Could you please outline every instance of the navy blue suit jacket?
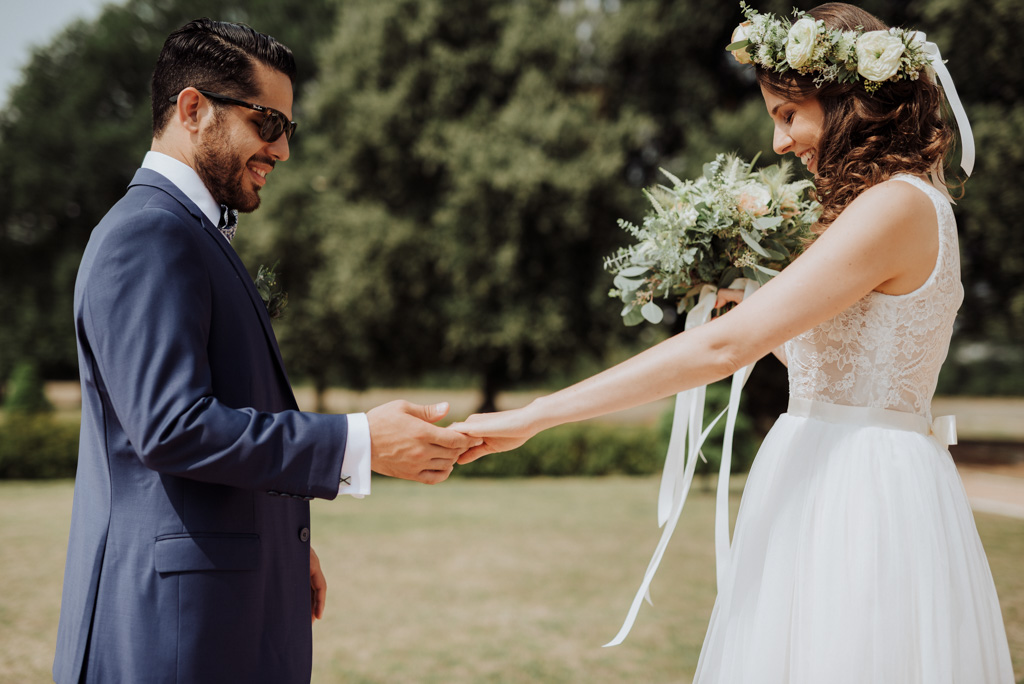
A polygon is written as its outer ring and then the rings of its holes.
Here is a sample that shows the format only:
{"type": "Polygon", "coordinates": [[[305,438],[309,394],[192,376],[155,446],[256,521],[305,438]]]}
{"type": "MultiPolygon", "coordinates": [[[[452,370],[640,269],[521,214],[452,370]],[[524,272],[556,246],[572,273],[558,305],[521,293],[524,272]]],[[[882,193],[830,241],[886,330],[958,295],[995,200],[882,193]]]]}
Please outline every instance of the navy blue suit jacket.
{"type": "Polygon", "coordinates": [[[54,670],[55,682],[77,684],[83,671],[87,682],[276,682],[309,682],[311,666],[308,499],[336,497],[348,426],[345,416],[298,412],[265,308],[241,260],[196,205],[160,174],[142,168],[123,197],[93,231],[80,268],[75,291],[75,318],[82,389],[82,431],[54,670]]]}

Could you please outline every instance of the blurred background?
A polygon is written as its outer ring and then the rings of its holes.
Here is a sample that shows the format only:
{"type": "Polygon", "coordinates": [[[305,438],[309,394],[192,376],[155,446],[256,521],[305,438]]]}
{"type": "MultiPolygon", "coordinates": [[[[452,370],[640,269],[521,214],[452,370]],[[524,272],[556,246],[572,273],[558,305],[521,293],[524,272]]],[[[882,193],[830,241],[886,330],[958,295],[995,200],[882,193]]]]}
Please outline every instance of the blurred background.
{"type": "MultiPolygon", "coordinates": [[[[771,125],[752,75],[723,50],[741,14],[732,0],[134,0],[112,2],[29,2],[5,9],[0,78],[0,404],[0,479],[73,477],[77,435],[77,363],[71,305],[75,274],[91,229],[123,193],[151,142],[149,77],[166,34],[199,15],[246,23],[290,45],[299,63],[292,154],[263,193],[262,209],[244,217],[235,245],[250,269],[275,263],[290,304],[275,328],[302,407],[313,410],[359,411],[397,394],[425,401],[450,398],[458,418],[480,408],[508,407],[587,375],[673,333],[681,322],[625,328],[601,259],[629,240],[615,220],[640,220],[646,204],[640,189],[659,180],[659,167],[692,178],[721,150],[772,163],[771,125]]],[[[1011,470],[1024,460],[1024,185],[1024,61],[1015,58],[1024,23],[1020,0],[865,0],[859,4],[891,24],[918,28],[941,47],[974,128],[979,161],[957,207],[966,298],[939,388],[942,402],[962,417],[957,462],[1011,470]]],[[[568,428],[529,451],[459,470],[467,475],[641,475],[659,472],[667,426],[665,403],[619,418],[614,427],[568,428]]],[[[786,400],[785,370],[771,358],[759,364],[747,388],[737,467],[741,472],[786,400]]],[[[757,9],[787,14],[792,1],[762,0],[757,9]]],[[[1015,604],[1017,638],[1024,644],[1024,598],[1015,604]]],[[[712,405],[724,394],[712,388],[712,405]]]]}
{"type": "MultiPolygon", "coordinates": [[[[733,150],[772,162],[770,124],[752,76],[723,50],[740,14],[730,1],[584,0],[493,2],[462,0],[312,0],[292,4],[268,0],[131,0],[123,4],[81,5],[86,16],[37,41],[0,103],[0,380],[9,380],[18,364],[31,364],[46,381],[78,378],[71,312],[75,272],[91,229],[123,192],[151,141],[148,77],[167,33],[197,15],[244,22],[291,45],[299,64],[295,117],[300,124],[290,159],[267,188],[262,209],[245,219],[237,245],[249,267],[276,262],[289,298],[288,315],[275,325],[294,381],[317,388],[420,384],[477,388],[488,407],[502,390],[567,382],[671,331],[671,326],[624,329],[601,259],[628,240],[615,219],[639,220],[645,205],[639,188],[657,181],[659,167],[690,178],[718,151],[733,150]]],[[[958,211],[967,295],[940,394],[1024,394],[1024,246],[1018,218],[1024,214],[1024,62],[1010,58],[1024,29],[1024,14],[1015,0],[868,0],[862,6],[893,23],[920,28],[941,46],[974,127],[980,158],[958,211]]],[[[47,10],[45,2],[19,5],[13,12],[30,18],[47,10]]],[[[760,9],[789,12],[789,2],[768,2],[760,9]]]]}

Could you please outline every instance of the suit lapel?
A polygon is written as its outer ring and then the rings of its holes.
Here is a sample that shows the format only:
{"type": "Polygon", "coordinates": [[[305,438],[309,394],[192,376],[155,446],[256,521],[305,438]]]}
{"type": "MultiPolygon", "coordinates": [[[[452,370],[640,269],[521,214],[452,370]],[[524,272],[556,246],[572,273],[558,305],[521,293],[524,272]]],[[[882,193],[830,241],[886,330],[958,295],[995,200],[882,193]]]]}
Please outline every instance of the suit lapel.
{"type": "Polygon", "coordinates": [[[252,279],[240,258],[217,228],[213,225],[203,216],[202,225],[208,237],[213,240],[217,247],[226,258],[231,265],[246,291],[259,319],[268,343],[272,350],[282,376],[286,384],[290,389],[290,384],[272,326],[272,323],[264,303],[252,279]]]}
{"type": "Polygon", "coordinates": [[[182,206],[201,226],[204,231],[224,256],[235,272],[257,314],[267,342],[271,349],[286,390],[292,404],[296,405],[284,364],[266,307],[242,261],[215,225],[211,223],[204,213],[176,186],[160,174],[148,169],[139,169],[130,185],[146,185],[162,190],[179,202],[182,206]]]}

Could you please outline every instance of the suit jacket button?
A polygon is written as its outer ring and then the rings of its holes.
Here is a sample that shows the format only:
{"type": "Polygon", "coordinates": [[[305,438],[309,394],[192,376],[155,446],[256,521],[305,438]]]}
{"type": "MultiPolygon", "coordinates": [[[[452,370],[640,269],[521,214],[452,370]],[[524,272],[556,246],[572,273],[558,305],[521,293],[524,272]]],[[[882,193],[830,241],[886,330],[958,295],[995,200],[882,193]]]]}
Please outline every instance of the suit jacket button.
{"type": "Polygon", "coordinates": [[[300,531],[299,536],[300,540],[304,543],[309,541],[310,537],[310,531],[308,527],[303,527],[300,531]]]}

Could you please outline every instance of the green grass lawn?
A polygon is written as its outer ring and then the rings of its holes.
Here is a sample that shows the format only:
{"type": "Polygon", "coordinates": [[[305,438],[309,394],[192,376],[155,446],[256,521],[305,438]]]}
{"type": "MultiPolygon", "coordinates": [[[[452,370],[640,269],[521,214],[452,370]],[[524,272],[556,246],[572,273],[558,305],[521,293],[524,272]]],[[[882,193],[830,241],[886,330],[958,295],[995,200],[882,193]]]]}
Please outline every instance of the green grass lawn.
{"type": "MultiPolygon", "coordinates": [[[[632,634],[623,646],[603,650],[601,646],[617,632],[658,538],[655,515],[656,478],[596,478],[592,479],[456,480],[434,487],[376,479],[372,497],[313,503],[313,540],[329,579],[327,617],[314,627],[314,682],[378,683],[689,682],[714,600],[713,494],[694,491],[652,589],[655,606],[644,606],[632,634]]],[[[64,482],[0,482],[0,682],[49,682],[71,505],[72,483],[64,482]]],[[[978,514],[977,519],[999,591],[1018,679],[1024,676],[1024,521],[978,514]]]]}

